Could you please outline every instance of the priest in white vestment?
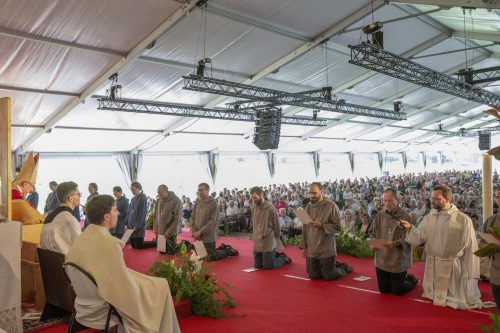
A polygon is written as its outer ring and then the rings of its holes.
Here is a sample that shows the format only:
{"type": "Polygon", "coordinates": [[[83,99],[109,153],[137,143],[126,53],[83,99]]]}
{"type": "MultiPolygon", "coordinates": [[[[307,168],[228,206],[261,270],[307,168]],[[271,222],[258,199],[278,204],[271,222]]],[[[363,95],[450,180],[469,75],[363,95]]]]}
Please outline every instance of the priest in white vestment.
{"type": "Polygon", "coordinates": [[[477,280],[479,276],[479,258],[474,253],[478,247],[472,222],[468,216],[462,213],[451,203],[452,197],[452,192],[450,188],[444,185],[438,185],[433,188],[431,198],[433,209],[423,219],[417,229],[406,221],[401,221],[402,225],[409,230],[405,241],[415,246],[424,243],[427,255],[423,281],[423,297],[433,300],[433,304],[441,306],[449,306],[456,309],[468,309],[481,307],[480,293],[477,280]]]}
{"type": "MultiPolygon", "coordinates": [[[[114,198],[108,195],[97,195],[87,205],[87,214],[90,224],[75,242],[68,252],[66,260],[78,265],[91,274],[96,282],[98,295],[107,302],[113,305],[121,316],[124,324],[119,327],[119,331],[135,333],[148,333],[159,332],[163,333],[180,332],[167,279],[154,277],[139,273],[126,267],[122,250],[124,243],[110,234],[109,229],[115,228],[119,213],[116,207],[114,198]]],[[[107,312],[107,308],[100,308],[87,304],[75,304],[77,311],[76,319],[82,318],[84,322],[93,323],[92,318],[100,318],[103,311],[107,312]]]]}

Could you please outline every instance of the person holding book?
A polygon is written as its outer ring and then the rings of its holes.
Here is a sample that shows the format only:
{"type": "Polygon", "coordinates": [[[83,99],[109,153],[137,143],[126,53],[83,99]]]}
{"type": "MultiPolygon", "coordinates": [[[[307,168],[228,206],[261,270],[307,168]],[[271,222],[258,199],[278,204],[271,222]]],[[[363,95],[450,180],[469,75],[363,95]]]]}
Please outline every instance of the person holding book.
{"type": "Polygon", "coordinates": [[[379,291],[382,293],[391,293],[398,296],[404,295],[415,287],[418,281],[413,275],[407,275],[407,270],[411,267],[412,259],[411,245],[405,241],[406,231],[399,223],[400,220],[411,221],[409,214],[399,206],[399,200],[396,190],[392,188],[387,188],[383,193],[383,199],[384,209],[378,212],[368,231],[369,237],[376,240],[386,240],[379,246],[370,245],[375,252],[375,266],[379,291]]]}

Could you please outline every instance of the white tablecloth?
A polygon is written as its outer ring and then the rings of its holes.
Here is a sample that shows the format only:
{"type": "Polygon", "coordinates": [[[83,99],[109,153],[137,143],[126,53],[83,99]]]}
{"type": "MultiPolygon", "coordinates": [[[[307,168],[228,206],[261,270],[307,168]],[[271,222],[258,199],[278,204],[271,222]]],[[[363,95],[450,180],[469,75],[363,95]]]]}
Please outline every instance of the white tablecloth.
{"type": "Polygon", "coordinates": [[[21,232],[22,225],[18,222],[9,222],[5,223],[0,223],[0,313],[0,328],[7,332],[22,333],[21,306],[21,232]]]}

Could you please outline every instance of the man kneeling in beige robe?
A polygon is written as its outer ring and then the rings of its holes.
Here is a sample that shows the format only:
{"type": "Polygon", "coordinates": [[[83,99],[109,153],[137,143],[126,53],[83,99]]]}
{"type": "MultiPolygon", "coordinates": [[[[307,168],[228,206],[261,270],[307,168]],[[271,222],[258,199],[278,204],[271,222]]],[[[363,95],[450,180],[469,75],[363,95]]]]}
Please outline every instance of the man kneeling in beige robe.
{"type": "MultiPolygon", "coordinates": [[[[91,274],[95,279],[100,297],[114,306],[122,318],[123,327],[119,326],[119,331],[132,332],[180,332],[168,283],[165,279],[148,276],[132,270],[126,267],[122,251],[124,243],[110,234],[109,229],[115,228],[119,213],[116,207],[114,198],[108,195],[98,195],[89,202],[86,208],[90,224],[69,250],[66,260],[78,265],[91,274]]],[[[92,317],[99,318],[102,311],[107,312],[107,307],[99,309],[86,305],[79,306],[75,304],[77,321],[92,322],[92,317]]]]}

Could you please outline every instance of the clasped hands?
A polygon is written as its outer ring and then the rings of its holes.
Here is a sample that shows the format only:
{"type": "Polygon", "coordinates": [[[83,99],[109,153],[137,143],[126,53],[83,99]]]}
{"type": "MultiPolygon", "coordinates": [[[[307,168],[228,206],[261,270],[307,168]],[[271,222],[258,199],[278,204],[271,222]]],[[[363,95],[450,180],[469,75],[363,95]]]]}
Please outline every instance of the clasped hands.
{"type": "Polygon", "coordinates": [[[322,223],[318,220],[320,219],[314,219],[316,220],[311,220],[308,224],[313,227],[316,228],[320,228],[322,227],[322,223]]]}

